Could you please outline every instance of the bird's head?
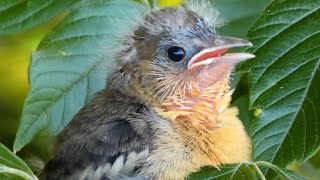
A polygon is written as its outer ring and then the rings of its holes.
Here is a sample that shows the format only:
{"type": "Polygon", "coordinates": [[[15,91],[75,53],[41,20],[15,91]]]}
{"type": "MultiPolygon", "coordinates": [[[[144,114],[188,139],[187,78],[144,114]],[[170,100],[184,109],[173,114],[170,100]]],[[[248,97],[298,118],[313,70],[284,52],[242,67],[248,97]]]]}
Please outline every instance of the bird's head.
{"type": "Polygon", "coordinates": [[[195,12],[181,7],[179,8],[169,8],[152,11],[145,17],[133,33],[129,42],[128,48],[123,54],[122,59],[126,59],[123,66],[123,71],[129,75],[133,82],[135,89],[144,96],[160,102],[161,108],[168,112],[174,111],[176,119],[178,111],[182,113],[186,110],[198,107],[197,103],[203,103],[203,99],[212,108],[216,103],[218,97],[228,94],[229,88],[228,84],[230,74],[235,64],[254,57],[254,55],[245,53],[226,53],[229,49],[234,47],[251,46],[251,43],[245,40],[221,36],[217,34],[214,27],[210,26],[206,21],[195,12]]]}

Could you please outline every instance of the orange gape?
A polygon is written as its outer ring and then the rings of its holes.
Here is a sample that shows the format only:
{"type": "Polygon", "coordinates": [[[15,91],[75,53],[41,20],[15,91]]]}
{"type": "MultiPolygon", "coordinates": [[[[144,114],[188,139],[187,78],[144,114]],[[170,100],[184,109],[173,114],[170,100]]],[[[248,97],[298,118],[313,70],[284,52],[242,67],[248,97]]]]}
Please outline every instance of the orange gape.
{"type": "Polygon", "coordinates": [[[216,62],[220,64],[210,65],[192,72],[187,72],[193,74],[193,80],[183,86],[178,86],[181,88],[176,91],[177,93],[169,97],[164,101],[163,106],[164,112],[161,113],[171,120],[188,121],[195,125],[200,124],[204,126],[209,129],[217,128],[217,118],[219,114],[224,109],[229,105],[231,93],[229,93],[229,84],[230,67],[226,64],[220,62],[216,62]]]}

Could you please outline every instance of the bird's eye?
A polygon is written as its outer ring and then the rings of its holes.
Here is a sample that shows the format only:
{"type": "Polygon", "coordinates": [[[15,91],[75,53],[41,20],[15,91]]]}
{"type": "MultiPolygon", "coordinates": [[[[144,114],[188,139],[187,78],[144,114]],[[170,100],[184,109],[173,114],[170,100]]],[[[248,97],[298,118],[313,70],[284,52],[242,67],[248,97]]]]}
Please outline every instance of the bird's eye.
{"type": "Polygon", "coordinates": [[[177,62],[181,61],[184,57],[185,55],[185,51],[182,47],[174,46],[172,48],[171,46],[168,50],[168,56],[172,61],[177,62]]]}

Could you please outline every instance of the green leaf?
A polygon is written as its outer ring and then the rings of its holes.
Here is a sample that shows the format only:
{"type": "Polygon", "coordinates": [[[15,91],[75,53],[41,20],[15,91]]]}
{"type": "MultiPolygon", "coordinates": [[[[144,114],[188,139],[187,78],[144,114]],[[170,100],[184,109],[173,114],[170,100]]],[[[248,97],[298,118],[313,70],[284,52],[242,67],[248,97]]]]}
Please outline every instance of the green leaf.
{"type": "Polygon", "coordinates": [[[250,131],[249,130],[252,119],[251,115],[249,111],[249,99],[248,95],[244,95],[240,97],[230,105],[233,106],[237,106],[237,107],[239,110],[239,114],[238,116],[239,118],[242,122],[245,128],[246,132],[250,131]]]}
{"type": "Polygon", "coordinates": [[[0,164],[0,177],[1,179],[12,180],[22,179],[29,180],[37,180],[39,179],[35,176],[31,176],[28,174],[20,170],[8,167],[0,164]]]}
{"type": "Polygon", "coordinates": [[[252,24],[254,23],[258,16],[258,13],[256,16],[252,16],[246,17],[239,19],[234,20],[226,23],[225,25],[218,29],[217,30],[219,34],[228,36],[241,38],[245,38],[252,24]]]}
{"type": "Polygon", "coordinates": [[[206,179],[208,180],[213,179],[240,180],[253,180],[258,179],[258,175],[259,176],[255,170],[255,168],[254,164],[249,162],[244,162],[246,163],[236,164],[226,165],[222,167],[221,166],[219,170],[216,170],[212,167],[207,167],[202,170],[202,171],[195,173],[192,174],[189,178],[189,180],[199,180],[206,179]]]}
{"type": "Polygon", "coordinates": [[[43,39],[36,52],[32,53],[31,63],[29,69],[29,80],[31,87],[29,94],[25,102],[22,114],[21,121],[14,144],[14,150],[19,150],[28,143],[38,134],[45,131],[51,135],[56,135],[66,126],[73,117],[86,103],[96,92],[104,87],[108,65],[113,65],[115,62],[108,55],[115,47],[115,43],[129,26],[130,22],[136,23],[135,18],[139,12],[143,11],[143,6],[132,1],[103,1],[87,7],[78,9],[67,17],[57,25],[52,32],[43,39]]]}
{"type": "Polygon", "coordinates": [[[0,3],[0,35],[7,35],[17,33],[31,28],[37,25],[47,22],[53,18],[56,17],[67,10],[69,8],[76,2],[79,0],[70,0],[66,1],[60,0],[2,0],[0,3]]]}
{"type": "Polygon", "coordinates": [[[293,171],[287,169],[281,168],[277,166],[267,162],[263,161],[258,161],[254,163],[261,168],[267,167],[273,170],[274,175],[273,179],[278,180],[288,180],[286,179],[293,180],[302,180],[306,179],[302,176],[293,171]]]}
{"type": "Polygon", "coordinates": [[[28,179],[37,179],[36,177],[25,162],[13,153],[7,148],[2,144],[0,142],[0,174],[5,173],[14,174],[18,176],[25,177],[31,177],[28,179]]]}
{"type": "Polygon", "coordinates": [[[253,155],[255,160],[268,161],[281,167],[285,167],[295,161],[302,162],[310,157],[319,150],[320,145],[319,141],[320,131],[320,95],[319,91],[320,83],[320,72],[319,68],[320,58],[320,23],[319,19],[320,15],[320,0],[305,1],[303,0],[276,0],[268,7],[261,17],[254,25],[249,32],[248,38],[255,46],[247,51],[256,54],[256,58],[245,63],[238,67],[238,71],[249,72],[250,96],[250,105],[251,109],[256,109],[256,114],[257,118],[251,126],[250,133],[252,137],[254,146],[254,151],[253,155]]]}
{"type": "Polygon", "coordinates": [[[272,0],[227,0],[229,1],[223,0],[211,0],[211,1],[219,11],[221,15],[222,18],[227,20],[228,21],[233,21],[245,18],[254,16],[255,17],[259,16],[266,6],[272,2],[272,0]]]}
{"type": "Polygon", "coordinates": [[[304,179],[303,177],[299,175],[294,172],[284,169],[278,167],[269,163],[265,162],[256,162],[258,163],[250,162],[242,162],[244,163],[226,165],[219,168],[219,170],[212,168],[214,167],[209,167],[203,168],[203,170],[199,172],[193,174],[189,176],[188,180],[209,180],[213,179],[226,180],[255,180],[260,179],[264,180],[266,179],[261,170],[261,168],[269,167],[270,168],[274,171],[276,175],[275,179],[280,180],[300,180],[304,179]]]}
{"type": "Polygon", "coordinates": [[[229,1],[223,0],[209,0],[220,13],[219,18],[225,21],[225,25],[218,29],[218,33],[224,35],[232,36],[237,37],[245,37],[250,27],[254,22],[261,14],[261,13],[265,8],[272,0],[227,0],[229,1]]]}

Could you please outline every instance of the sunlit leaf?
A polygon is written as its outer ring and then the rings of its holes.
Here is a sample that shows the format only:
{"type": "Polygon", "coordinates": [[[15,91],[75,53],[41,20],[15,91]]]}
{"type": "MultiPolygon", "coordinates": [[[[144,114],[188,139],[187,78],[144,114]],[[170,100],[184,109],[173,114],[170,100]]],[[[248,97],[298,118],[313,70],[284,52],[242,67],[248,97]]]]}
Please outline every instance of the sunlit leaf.
{"type": "Polygon", "coordinates": [[[41,42],[36,52],[33,53],[29,71],[29,78],[31,89],[25,102],[20,124],[14,144],[14,149],[19,150],[41,132],[45,132],[54,135],[58,134],[72,118],[96,92],[104,87],[108,65],[112,66],[115,62],[111,59],[104,59],[103,55],[105,50],[114,48],[115,36],[118,36],[121,31],[124,27],[117,27],[114,20],[120,18],[119,22],[126,23],[124,22],[134,21],[133,17],[143,9],[141,5],[132,1],[103,1],[98,4],[79,9],[68,16],[41,42]]]}
{"type": "Polygon", "coordinates": [[[320,41],[320,0],[307,1],[299,0],[275,0],[267,9],[251,29],[248,36],[249,40],[254,44],[254,47],[248,50],[256,55],[256,59],[249,61],[239,67],[238,71],[245,71],[249,72],[250,93],[250,107],[259,111],[257,119],[251,126],[250,133],[252,137],[254,146],[254,159],[266,161],[273,163],[281,167],[285,167],[289,164],[294,161],[302,162],[317,152],[320,146],[319,138],[320,134],[320,95],[319,91],[320,83],[320,72],[319,68],[320,58],[320,46],[318,45],[320,41]]]}
{"type": "Polygon", "coordinates": [[[159,5],[161,8],[170,7],[176,7],[182,4],[183,0],[158,0],[159,5]]]}

